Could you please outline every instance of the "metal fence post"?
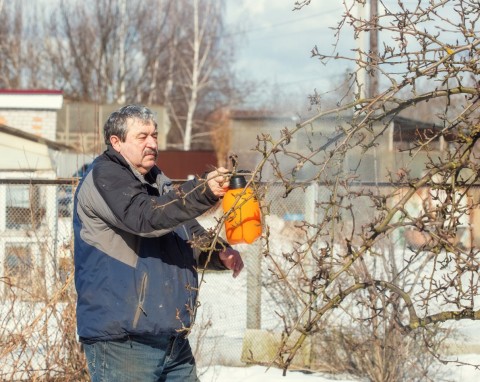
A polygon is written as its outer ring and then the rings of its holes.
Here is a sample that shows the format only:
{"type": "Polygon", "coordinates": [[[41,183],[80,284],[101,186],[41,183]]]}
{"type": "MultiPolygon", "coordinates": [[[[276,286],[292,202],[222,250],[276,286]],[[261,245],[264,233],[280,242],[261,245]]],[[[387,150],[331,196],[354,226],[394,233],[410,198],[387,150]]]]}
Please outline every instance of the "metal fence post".
{"type": "Polygon", "coordinates": [[[247,298],[246,329],[261,329],[261,304],[262,298],[261,294],[262,284],[262,268],[261,239],[249,246],[244,259],[246,258],[247,278],[247,298]]]}
{"type": "Polygon", "coordinates": [[[46,222],[48,234],[45,238],[46,249],[44,254],[45,258],[45,272],[46,294],[48,299],[51,298],[52,292],[54,291],[57,284],[58,274],[58,247],[57,243],[58,235],[58,206],[57,202],[58,198],[58,185],[44,185],[46,212],[46,222]]]}
{"type": "Polygon", "coordinates": [[[319,192],[319,184],[315,182],[310,184],[305,192],[305,221],[310,224],[316,225],[318,221],[317,204],[319,192]]]}

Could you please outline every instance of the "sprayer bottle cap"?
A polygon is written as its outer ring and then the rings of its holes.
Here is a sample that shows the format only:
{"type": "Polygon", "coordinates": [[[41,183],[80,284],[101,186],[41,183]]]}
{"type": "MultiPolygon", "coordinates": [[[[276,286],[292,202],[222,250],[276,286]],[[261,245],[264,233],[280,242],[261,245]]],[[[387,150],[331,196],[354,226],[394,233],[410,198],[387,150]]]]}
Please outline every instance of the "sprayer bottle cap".
{"type": "Polygon", "coordinates": [[[230,189],[240,189],[245,187],[247,183],[245,177],[242,175],[240,175],[236,174],[231,177],[229,181],[230,185],[229,186],[230,189]]]}

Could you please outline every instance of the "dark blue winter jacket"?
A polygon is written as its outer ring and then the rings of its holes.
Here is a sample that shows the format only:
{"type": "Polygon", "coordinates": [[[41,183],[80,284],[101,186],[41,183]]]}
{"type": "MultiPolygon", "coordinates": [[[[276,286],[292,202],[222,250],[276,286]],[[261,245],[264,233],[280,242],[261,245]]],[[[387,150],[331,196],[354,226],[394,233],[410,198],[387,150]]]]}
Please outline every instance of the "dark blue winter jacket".
{"type": "MultiPolygon", "coordinates": [[[[194,219],[216,204],[218,199],[198,178],[187,182],[175,190],[169,180],[156,166],[144,176],[132,169],[122,156],[110,147],[93,162],[77,189],[74,201],[74,238],[75,284],[77,292],[77,325],[79,338],[85,342],[133,338],[154,342],[161,336],[173,334],[190,327],[196,301],[197,281],[197,266],[203,266],[205,254],[193,249],[189,241],[194,236],[204,236],[206,232],[194,219]]],[[[225,269],[215,251],[208,262],[208,268],[225,269]]]]}

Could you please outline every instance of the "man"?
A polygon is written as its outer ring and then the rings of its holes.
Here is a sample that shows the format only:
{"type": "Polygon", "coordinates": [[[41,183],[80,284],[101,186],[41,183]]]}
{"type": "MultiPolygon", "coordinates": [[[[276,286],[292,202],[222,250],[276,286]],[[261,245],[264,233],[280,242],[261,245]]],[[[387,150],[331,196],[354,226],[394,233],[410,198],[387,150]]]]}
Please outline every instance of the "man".
{"type": "Polygon", "coordinates": [[[128,105],[111,114],[104,126],[104,135],[107,150],[95,160],[84,175],[75,195],[74,207],[75,265],[75,283],[77,291],[77,326],[79,338],[84,347],[92,382],[198,381],[192,352],[186,334],[192,323],[196,300],[197,280],[197,267],[206,267],[219,270],[231,269],[235,278],[244,267],[239,253],[223,242],[217,244],[212,253],[203,252],[191,245],[191,239],[206,238],[206,232],[194,219],[216,204],[229,188],[225,168],[219,168],[202,179],[193,179],[174,189],[170,181],[155,164],[157,157],[157,124],[151,111],[141,105],[128,105]]]}

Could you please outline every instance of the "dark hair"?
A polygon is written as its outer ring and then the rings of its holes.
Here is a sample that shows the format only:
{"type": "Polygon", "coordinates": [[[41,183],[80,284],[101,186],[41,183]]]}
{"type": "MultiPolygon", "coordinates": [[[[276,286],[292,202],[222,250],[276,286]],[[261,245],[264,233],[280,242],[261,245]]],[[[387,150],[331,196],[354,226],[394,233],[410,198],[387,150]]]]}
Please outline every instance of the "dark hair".
{"type": "Polygon", "coordinates": [[[128,131],[128,120],[135,119],[145,122],[143,123],[153,122],[156,129],[157,127],[157,123],[155,119],[155,114],[148,108],[142,105],[126,105],[110,115],[104,126],[104,139],[106,145],[110,145],[110,137],[113,135],[118,136],[121,141],[124,142],[128,131]]]}

